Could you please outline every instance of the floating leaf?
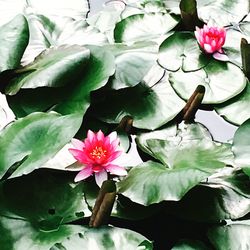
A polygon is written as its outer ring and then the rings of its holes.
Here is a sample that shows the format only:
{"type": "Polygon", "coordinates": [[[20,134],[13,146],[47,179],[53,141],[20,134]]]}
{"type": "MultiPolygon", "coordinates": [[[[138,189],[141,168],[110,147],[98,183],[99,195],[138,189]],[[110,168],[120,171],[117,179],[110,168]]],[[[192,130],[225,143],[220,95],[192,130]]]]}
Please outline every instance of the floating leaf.
{"type": "Polygon", "coordinates": [[[40,54],[42,51],[51,47],[56,47],[67,44],[68,45],[84,45],[89,44],[100,45],[106,43],[107,41],[106,37],[96,29],[88,25],[85,20],[74,20],[66,18],[58,20],[50,19],[48,17],[41,15],[36,15],[32,14],[27,16],[29,24],[30,34],[30,39],[28,48],[26,50],[22,59],[23,64],[26,64],[32,62],[36,56],[40,54]]]}
{"type": "Polygon", "coordinates": [[[205,222],[217,222],[228,219],[237,219],[245,215],[250,212],[250,192],[249,177],[242,172],[231,167],[226,167],[219,172],[209,177],[199,185],[195,187],[186,194],[181,201],[171,204],[168,208],[170,212],[182,218],[194,221],[205,222]]]}
{"type": "Polygon", "coordinates": [[[79,75],[86,64],[90,56],[90,51],[84,47],[76,46],[60,46],[62,47],[47,50],[37,57],[35,61],[21,69],[21,73],[12,79],[6,89],[6,93],[10,95],[16,94],[21,88],[53,87],[57,87],[65,85],[74,79],[74,75],[79,75]]]}
{"type": "Polygon", "coordinates": [[[1,215],[28,220],[34,224],[42,230],[57,230],[60,224],[69,222],[90,215],[87,205],[82,198],[83,194],[83,183],[73,184],[73,176],[60,171],[54,171],[45,169],[41,169],[22,177],[13,178],[1,183],[0,188],[0,211],[1,215]]]}
{"type": "Polygon", "coordinates": [[[152,161],[148,161],[131,169],[127,177],[123,180],[118,183],[118,191],[130,199],[134,202],[144,205],[148,205],[168,200],[169,201],[174,201],[179,200],[191,189],[195,186],[201,181],[210,176],[214,169],[202,169],[202,166],[200,169],[194,168],[188,166],[185,168],[176,166],[176,168],[171,169],[161,164],[152,161]]]}
{"type": "Polygon", "coordinates": [[[209,250],[209,248],[202,242],[198,240],[192,240],[184,239],[186,240],[181,240],[175,245],[174,246],[172,249],[173,250],[209,250]]]}
{"type": "MultiPolygon", "coordinates": [[[[16,219],[12,219],[4,217],[0,217],[0,244],[2,250],[22,250],[26,249],[33,250],[46,250],[51,249],[52,246],[72,235],[79,233],[83,234],[86,228],[76,225],[61,225],[58,230],[48,232],[40,230],[35,226],[29,222],[21,220],[16,219]]],[[[80,250],[80,248],[76,249],[74,246],[67,248],[67,250],[80,250]]]]}
{"type": "Polygon", "coordinates": [[[233,139],[233,143],[232,150],[235,156],[235,163],[245,167],[249,167],[250,165],[249,151],[250,149],[249,137],[250,129],[250,119],[248,119],[238,128],[235,134],[233,139]]]}
{"type": "Polygon", "coordinates": [[[205,66],[209,62],[209,58],[201,51],[193,34],[188,32],[176,32],[170,36],[160,45],[159,54],[159,58],[158,60],[161,66],[170,71],[176,71],[181,68],[185,72],[197,70],[205,66]]]}
{"type": "Polygon", "coordinates": [[[145,78],[146,83],[140,83],[133,87],[121,89],[122,90],[112,90],[106,93],[102,101],[95,104],[93,111],[98,118],[108,122],[119,123],[122,118],[127,115],[131,116],[133,119],[133,124],[135,127],[149,129],[154,129],[159,127],[171,120],[179,113],[184,106],[185,103],[175,94],[168,82],[167,77],[162,69],[158,67],[154,67],[145,78]],[[155,73],[160,79],[157,83],[154,79],[155,77],[155,73]]]}
{"type": "Polygon", "coordinates": [[[197,124],[183,125],[183,124],[179,126],[177,132],[174,126],[161,130],[152,132],[147,134],[143,134],[137,139],[138,145],[143,151],[148,152],[155,158],[171,168],[185,168],[206,169],[221,168],[227,164],[231,164],[233,161],[233,155],[230,149],[230,145],[221,143],[213,142],[209,133],[202,125],[197,124]]]}
{"type": "Polygon", "coordinates": [[[230,249],[249,249],[250,247],[249,237],[250,233],[250,220],[243,220],[241,221],[237,221],[226,223],[228,224],[224,226],[220,226],[212,227],[208,232],[208,236],[211,242],[214,246],[215,248],[219,250],[230,249]]]}
{"type": "Polygon", "coordinates": [[[102,250],[115,250],[139,249],[139,245],[144,241],[148,242],[147,247],[142,249],[149,250],[153,250],[152,242],[148,241],[145,237],[137,233],[127,229],[118,228],[114,227],[103,227],[98,229],[92,228],[94,229],[88,229],[82,233],[79,238],[79,233],[69,237],[60,243],[59,247],[54,246],[52,250],[61,250],[62,248],[68,250],[80,250],[84,246],[85,249],[91,249],[102,250]]]}
{"type": "Polygon", "coordinates": [[[66,0],[55,0],[52,2],[48,0],[41,1],[33,0],[25,1],[27,0],[8,0],[10,1],[1,0],[0,3],[1,25],[9,21],[13,18],[18,14],[33,14],[31,13],[41,14],[52,17],[56,18],[65,17],[77,19],[77,20],[85,18],[89,10],[89,5],[87,0],[73,0],[70,2],[66,0]]]}
{"type": "Polygon", "coordinates": [[[160,36],[164,35],[176,26],[178,22],[178,18],[174,17],[170,14],[158,13],[151,13],[147,14],[139,14],[130,16],[117,23],[114,32],[114,37],[116,42],[128,42],[132,43],[133,42],[147,40],[151,40],[160,36]]]}
{"type": "Polygon", "coordinates": [[[185,100],[189,98],[195,89],[199,85],[204,85],[206,89],[204,98],[202,102],[208,104],[217,103],[222,103],[230,99],[240,93],[245,87],[247,82],[245,77],[243,73],[240,68],[230,63],[223,62],[214,60],[211,59],[209,64],[200,70],[186,73],[181,70],[174,73],[170,73],[169,80],[176,92],[185,100]]]}
{"type": "Polygon", "coordinates": [[[62,116],[56,113],[34,113],[18,120],[2,131],[0,135],[0,177],[3,177],[6,172],[13,164],[17,164],[17,168],[14,172],[11,177],[16,177],[31,172],[35,169],[39,168],[59,151],[74,135],[80,126],[82,117],[76,114],[66,116],[62,116]]]}
{"type": "Polygon", "coordinates": [[[230,25],[232,23],[237,23],[241,20],[242,20],[245,15],[249,13],[249,11],[250,5],[248,1],[242,0],[227,0],[225,3],[225,0],[220,0],[212,2],[209,0],[197,0],[197,5],[198,15],[203,21],[208,22],[209,20],[215,22],[217,25],[222,26],[230,25]]]}
{"type": "Polygon", "coordinates": [[[29,31],[28,24],[26,18],[22,15],[18,15],[8,23],[1,27],[0,28],[0,41],[1,39],[0,56],[1,59],[0,64],[0,72],[9,69],[13,69],[19,66],[22,57],[25,49],[28,44],[29,38],[29,31]]]}
{"type": "Polygon", "coordinates": [[[250,118],[250,113],[249,109],[250,101],[250,83],[248,82],[246,87],[241,94],[220,105],[215,106],[215,110],[224,118],[228,121],[234,124],[239,125],[240,125],[248,119],[250,118]]]}

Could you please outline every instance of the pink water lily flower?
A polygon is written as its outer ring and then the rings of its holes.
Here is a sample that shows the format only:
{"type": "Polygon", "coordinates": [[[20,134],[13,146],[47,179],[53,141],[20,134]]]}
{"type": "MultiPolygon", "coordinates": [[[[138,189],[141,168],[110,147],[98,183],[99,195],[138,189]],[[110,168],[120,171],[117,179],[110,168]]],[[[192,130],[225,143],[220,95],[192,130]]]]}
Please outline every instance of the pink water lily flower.
{"type": "Polygon", "coordinates": [[[224,45],[226,37],[226,32],[224,28],[223,27],[219,27],[207,25],[205,25],[201,28],[196,27],[195,36],[200,46],[205,52],[209,54],[213,54],[213,57],[219,60],[223,60],[223,61],[228,59],[223,50],[222,51],[222,46],[224,45]]]}
{"type": "Polygon", "coordinates": [[[119,149],[119,140],[115,131],[107,136],[106,137],[100,129],[97,133],[95,133],[88,129],[87,137],[83,142],[77,139],[72,139],[72,143],[75,148],[70,148],[69,150],[76,160],[83,165],[83,169],[77,174],[75,178],[75,182],[83,180],[87,178],[93,174],[95,174],[95,178],[97,185],[101,186],[102,182],[108,179],[107,171],[113,174],[123,176],[127,174],[127,172],[125,168],[114,163],[114,160],[118,158],[123,152],[119,149]]]}

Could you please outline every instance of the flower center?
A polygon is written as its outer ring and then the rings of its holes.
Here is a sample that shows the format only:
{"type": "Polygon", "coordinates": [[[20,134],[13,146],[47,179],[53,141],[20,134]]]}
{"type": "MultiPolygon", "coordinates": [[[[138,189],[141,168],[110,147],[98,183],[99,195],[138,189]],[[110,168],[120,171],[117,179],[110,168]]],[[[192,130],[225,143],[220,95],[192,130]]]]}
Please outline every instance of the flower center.
{"type": "Polygon", "coordinates": [[[107,150],[103,149],[100,145],[99,148],[97,145],[92,151],[90,154],[93,159],[98,159],[98,160],[104,157],[106,157],[107,150]]]}

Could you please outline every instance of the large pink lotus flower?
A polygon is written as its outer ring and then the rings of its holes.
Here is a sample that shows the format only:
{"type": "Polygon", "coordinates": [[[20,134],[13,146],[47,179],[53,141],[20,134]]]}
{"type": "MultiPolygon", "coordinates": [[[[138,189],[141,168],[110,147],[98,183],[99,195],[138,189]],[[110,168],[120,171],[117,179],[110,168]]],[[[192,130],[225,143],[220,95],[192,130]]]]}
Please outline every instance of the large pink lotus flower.
{"type": "Polygon", "coordinates": [[[87,138],[83,141],[78,140],[76,139],[72,139],[72,143],[75,148],[70,148],[69,150],[76,160],[84,166],[82,170],[77,174],[75,178],[75,182],[83,180],[87,178],[94,173],[96,182],[101,187],[102,182],[108,179],[107,172],[113,174],[122,176],[127,174],[126,168],[114,164],[114,160],[118,158],[123,152],[119,149],[119,140],[115,131],[107,136],[104,136],[103,132],[100,130],[96,133],[95,133],[88,129],[87,138]]]}
{"type": "Polygon", "coordinates": [[[203,28],[199,29],[201,28],[196,27],[195,36],[201,48],[207,53],[211,54],[216,52],[223,53],[222,46],[224,45],[226,37],[226,32],[224,28],[222,27],[218,27],[214,26],[204,25],[203,28]]]}

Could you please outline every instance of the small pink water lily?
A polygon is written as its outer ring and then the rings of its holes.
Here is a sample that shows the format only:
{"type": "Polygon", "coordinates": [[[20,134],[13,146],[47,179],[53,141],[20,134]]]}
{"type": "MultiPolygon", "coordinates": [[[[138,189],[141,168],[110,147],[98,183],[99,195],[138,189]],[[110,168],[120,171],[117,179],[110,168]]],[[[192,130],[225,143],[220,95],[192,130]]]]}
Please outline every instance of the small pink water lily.
{"type": "Polygon", "coordinates": [[[72,143],[75,148],[70,148],[69,150],[76,160],[84,166],[82,170],[77,174],[75,178],[75,182],[83,180],[87,178],[94,173],[96,182],[101,187],[102,182],[108,179],[107,172],[109,172],[112,174],[123,176],[127,174],[126,168],[114,164],[114,161],[123,153],[119,148],[119,140],[115,131],[107,136],[106,137],[100,129],[96,134],[90,130],[88,130],[87,137],[83,142],[77,139],[72,139],[72,143]]]}
{"type": "Polygon", "coordinates": [[[224,45],[226,37],[226,32],[224,28],[223,27],[219,27],[207,25],[205,25],[201,28],[196,27],[195,36],[200,46],[205,52],[209,54],[213,54],[213,57],[219,60],[225,61],[229,59],[228,58],[222,49],[223,44],[224,45]]]}

